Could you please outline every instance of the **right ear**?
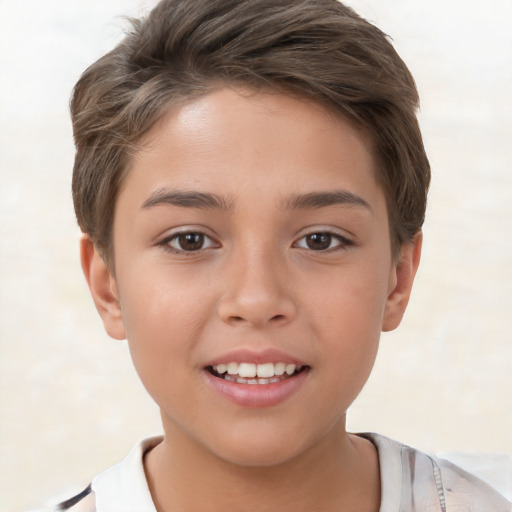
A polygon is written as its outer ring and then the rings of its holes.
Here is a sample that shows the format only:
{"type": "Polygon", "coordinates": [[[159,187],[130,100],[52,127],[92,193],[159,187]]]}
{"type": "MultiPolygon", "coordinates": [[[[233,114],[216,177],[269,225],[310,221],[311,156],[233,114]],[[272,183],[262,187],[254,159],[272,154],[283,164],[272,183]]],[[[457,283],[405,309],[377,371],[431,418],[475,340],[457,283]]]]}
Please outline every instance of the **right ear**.
{"type": "Polygon", "coordinates": [[[118,293],[115,280],[101,256],[92,242],[87,236],[81,238],[80,247],[80,253],[82,269],[84,274],[97,310],[103,321],[104,327],[108,335],[115,339],[121,340],[126,339],[126,335],[118,293]]]}

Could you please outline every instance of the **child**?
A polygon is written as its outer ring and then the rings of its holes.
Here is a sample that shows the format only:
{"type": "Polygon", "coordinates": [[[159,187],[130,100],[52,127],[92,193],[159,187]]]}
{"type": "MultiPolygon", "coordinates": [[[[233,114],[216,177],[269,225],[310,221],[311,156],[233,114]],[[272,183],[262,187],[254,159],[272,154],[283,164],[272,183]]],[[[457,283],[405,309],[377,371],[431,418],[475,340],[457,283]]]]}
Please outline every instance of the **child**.
{"type": "Polygon", "coordinates": [[[76,86],[71,103],[77,152],[73,180],[75,208],[84,237],[81,244],[82,266],[94,300],[109,336],[128,340],[135,367],[161,412],[165,437],[148,439],[137,445],[123,462],[99,475],[85,491],[57,509],[108,512],[268,511],[272,510],[361,512],[508,511],[511,505],[490,487],[457,467],[375,434],[354,435],[345,431],[345,413],[367,380],[375,358],[380,332],[397,328],[405,311],[420,258],[423,223],[430,172],[415,114],[419,99],[411,75],[382,32],[334,0],[163,0],[116,48],[88,69],[76,86]]]}

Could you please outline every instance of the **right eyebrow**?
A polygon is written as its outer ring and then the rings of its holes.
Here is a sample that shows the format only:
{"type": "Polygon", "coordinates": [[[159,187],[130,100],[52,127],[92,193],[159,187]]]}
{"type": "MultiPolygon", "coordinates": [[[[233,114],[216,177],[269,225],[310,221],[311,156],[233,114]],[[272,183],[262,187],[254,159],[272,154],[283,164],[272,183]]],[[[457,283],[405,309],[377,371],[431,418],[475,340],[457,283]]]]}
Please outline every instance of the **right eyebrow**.
{"type": "Polygon", "coordinates": [[[225,211],[234,209],[234,201],[215,194],[192,191],[171,190],[163,188],[152,193],[150,197],[143,203],[142,208],[146,209],[159,205],[167,204],[187,208],[210,209],[217,209],[225,211]]]}

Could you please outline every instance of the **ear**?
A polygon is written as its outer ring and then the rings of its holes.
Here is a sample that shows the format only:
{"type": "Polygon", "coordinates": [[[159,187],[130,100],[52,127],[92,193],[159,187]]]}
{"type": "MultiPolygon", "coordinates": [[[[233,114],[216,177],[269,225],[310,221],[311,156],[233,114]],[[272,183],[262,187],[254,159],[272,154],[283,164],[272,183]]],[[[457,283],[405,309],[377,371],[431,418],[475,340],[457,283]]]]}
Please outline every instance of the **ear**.
{"type": "Polygon", "coordinates": [[[382,328],[383,331],[390,331],[396,329],[399,325],[405,312],[410,296],[415,275],[419,265],[423,238],[421,230],[415,235],[412,241],[403,245],[399,259],[394,265],[390,281],[390,290],[385,307],[382,328]]]}
{"type": "Polygon", "coordinates": [[[92,242],[86,235],[81,239],[80,252],[82,268],[97,310],[102,318],[105,329],[108,335],[115,339],[121,340],[126,338],[126,334],[124,326],[119,298],[115,280],[101,256],[92,242]]]}

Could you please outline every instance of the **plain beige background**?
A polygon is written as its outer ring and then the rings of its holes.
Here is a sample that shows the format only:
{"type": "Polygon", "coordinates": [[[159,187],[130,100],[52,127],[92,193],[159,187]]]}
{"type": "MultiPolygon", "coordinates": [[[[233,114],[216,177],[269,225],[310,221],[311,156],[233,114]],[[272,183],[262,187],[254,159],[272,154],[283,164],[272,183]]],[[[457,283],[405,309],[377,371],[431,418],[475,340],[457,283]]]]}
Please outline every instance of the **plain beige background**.
{"type": "MultiPolygon", "coordinates": [[[[78,232],[74,221],[69,189],[73,149],[67,104],[71,88],[85,67],[114,45],[122,34],[122,14],[136,15],[155,2],[135,0],[0,0],[0,402],[0,510],[16,512],[83,488],[97,472],[120,460],[136,440],[159,431],[158,411],[138,382],[125,343],[107,339],[82,278],[78,260],[78,232]]],[[[512,360],[511,312],[512,308],[512,0],[439,0],[351,0],[350,4],[389,34],[416,77],[422,100],[421,122],[433,170],[433,183],[426,226],[423,260],[408,313],[400,330],[383,337],[380,356],[370,381],[349,414],[349,427],[355,431],[374,430],[429,451],[512,452],[511,364],[512,360]]]]}

